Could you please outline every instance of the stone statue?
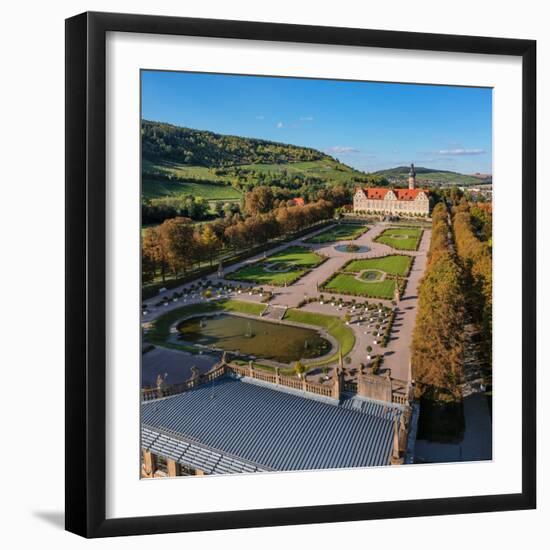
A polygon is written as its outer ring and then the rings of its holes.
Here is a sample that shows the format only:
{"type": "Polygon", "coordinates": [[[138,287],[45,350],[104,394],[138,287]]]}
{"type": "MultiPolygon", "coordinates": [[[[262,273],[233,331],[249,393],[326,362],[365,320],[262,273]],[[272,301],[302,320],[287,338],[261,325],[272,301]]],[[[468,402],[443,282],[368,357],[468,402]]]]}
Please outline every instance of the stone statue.
{"type": "Polygon", "coordinates": [[[191,380],[195,381],[196,379],[197,381],[200,376],[200,372],[199,370],[196,366],[192,366],[190,370],[191,370],[191,380]]]}

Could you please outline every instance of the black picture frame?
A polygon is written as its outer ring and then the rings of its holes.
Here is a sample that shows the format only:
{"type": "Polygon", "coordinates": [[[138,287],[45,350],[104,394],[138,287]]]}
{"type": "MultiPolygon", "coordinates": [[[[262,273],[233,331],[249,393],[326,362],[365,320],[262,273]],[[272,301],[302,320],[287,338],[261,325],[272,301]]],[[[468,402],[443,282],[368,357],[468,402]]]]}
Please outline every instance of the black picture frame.
{"type": "Polygon", "coordinates": [[[66,20],[66,423],[66,529],[81,536],[98,537],[331,522],[528,509],[536,507],[536,207],[536,41],[525,40],[250,22],[104,13],[84,13],[66,20]],[[522,489],[521,493],[452,498],[267,509],[112,519],[106,519],[106,441],[105,303],[106,287],[106,161],[105,144],[106,128],[105,93],[106,87],[105,42],[108,31],[357,46],[503,55],[521,57],[523,66],[522,177],[523,220],[522,267],[523,284],[522,291],[522,489]]]}

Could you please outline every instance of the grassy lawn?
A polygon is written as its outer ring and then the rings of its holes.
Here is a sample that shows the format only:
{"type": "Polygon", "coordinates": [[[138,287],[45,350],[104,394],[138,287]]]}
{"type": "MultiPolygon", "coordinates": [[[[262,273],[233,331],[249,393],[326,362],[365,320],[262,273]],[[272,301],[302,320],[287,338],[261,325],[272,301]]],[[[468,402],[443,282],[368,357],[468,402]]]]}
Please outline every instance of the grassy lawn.
{"type": "MultiPolygon", "coordinates": [[[[284,163],[239,165],[239,170],[246,183],[255,185],[259,183],[258,174],[283,175],[298,175],[318,178],[331,185],[349,182],[351,176],[364,177],[365,174],[330,159],[323,159],[314,161],[294,162],[284,163]]],[[[180,180],[190,179],[195,180],[204,180],[213,187],[218,187],[214,184],[239,183],[238,179],[233,173],[221,174],[217,169],[200,166],[187,165],[174,162],[167,162],[160,164],[151,163],[144,158],[142,166],[144,172],[163,172],[175,176],[180,180]]],[[[154,193],[152,198],[166,195],[154,187],[150,191],[154,193]]],[[[178,185],[168,182],[164,183],[169,189],[178,185]]],[[[155,185],[162,187],[162,183],[155,181],[155,185]]],[[[229,185],[227,189],[233,189],[229,185]]]]}
{"type": "MultiPolygon", "coordinates": [[[[147,341],[155,344],[166,345],[172,324],[188,316],[204,313],[208,313],[216,311],[222,311],[244,313],[252,315],[259,315],[265,309],[265,305],[248,302],[242,302],[234,300],[220,300],[189,305],[174,309],[159,317],[152,322],[152,328],[146,336],[147,341]]],[[[188,350],[189,346],[180,346],[176,344],[171,344],[167,347],[174,347],[177,349],[184,349],[188,350]]]]}
{"type": "Polygon", "coordinates": [[[339,273],[323,286],[323,290],[336,293],[358,296],[387,299],[391,300],[394,296],[395,288],[396,283],[394,279],[386,279],[382,281],[364,282],[356,278],[354,274],[339,273]]]}
{"type": "Polygon", "coordinates": [[[291,284],[299,278],[310,269],[318,265],[324,261],[323,257],[304,247],[289,247],[259,262],[243,267],[237,271],[226,275],[226,279],[249,282],[259,284],[267,284],[279,286],[286,284],[291,284]]]}
{"type": "Polygon", "coordinates": [[[184,182],[154,180],[144,179],[142,187],[142,199],[152,199],[164,197],[174,197],[192,195],[196,197],[201,197],[207,200],[233,200],[240,199],[241,193],[233,187],[221,184],[210,183],[184,182]]]}
{"type": "Polygon", "coordinates": [[[417,250],[423,230],[419,228],[406,227],[408,228],[390,228],[385,230],[375,239],[376,241],[387,245],[399,250],[417,250]]]}
{"type": "Polygon", "coordinates": [[[365,225],[345,224],[332,227],[306,240],[304,242],[311,244],[319,244],[337,241],[348,240],[354,240],[364,233],[369,228],[365,225]]]}
{"type": "MultiPolygon", "coordinates": [[[[353,348],[355,344],[355,336],[353,332],[339,317],[326,315],[294,309],[288,309],[285,315],[284,320],[307,324],[324,328],[332,337],[336,339],[343,356],[347,355],[353,348]]],[[[334,362],[339,357],[339,350],[328,357],[317,361],[308,362],[308,368],[316,367],[334,362]]]]}
{"type": "Polygon", "coordinates": [[[396,275],[404,277],[408,275],[412,262],[412,257],[403,255],[389,255],[385,257],[353,260],[344,266],[343,271],[357,273],[364,270],[371,269],[377,269],[392,275],[396,275]]]}

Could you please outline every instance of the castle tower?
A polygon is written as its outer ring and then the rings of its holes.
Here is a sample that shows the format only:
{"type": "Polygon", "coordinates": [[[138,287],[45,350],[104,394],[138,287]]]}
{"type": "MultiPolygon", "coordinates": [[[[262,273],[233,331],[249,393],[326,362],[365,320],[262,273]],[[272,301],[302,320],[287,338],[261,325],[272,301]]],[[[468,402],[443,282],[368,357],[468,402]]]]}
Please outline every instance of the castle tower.
{"type": "Polygon", "coordinates": [[[414,164],[411,163],[411,167],[408,176],[408,188],[411,189],[415,189],[416,179],[416,173],[414,168],[414,164]]]}

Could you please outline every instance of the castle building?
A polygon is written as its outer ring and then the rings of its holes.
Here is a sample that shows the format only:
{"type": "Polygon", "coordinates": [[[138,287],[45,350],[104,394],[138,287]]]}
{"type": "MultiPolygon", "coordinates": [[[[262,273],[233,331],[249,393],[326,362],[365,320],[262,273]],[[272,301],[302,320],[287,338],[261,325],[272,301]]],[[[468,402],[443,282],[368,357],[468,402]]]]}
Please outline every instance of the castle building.
{"type": "Polygon", "coordinates": [[[416,172],[412,163],[408,176],[408,189],[374,188],[356,188],[353,199],[353,213],[385,214],[411,216],[428,216],[430,211],[429,196],[429,190],[416,187],[416,172]]]}

